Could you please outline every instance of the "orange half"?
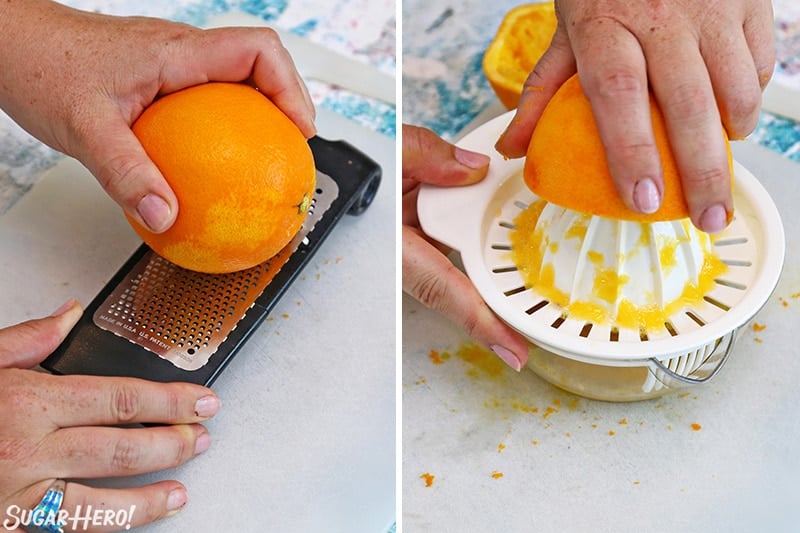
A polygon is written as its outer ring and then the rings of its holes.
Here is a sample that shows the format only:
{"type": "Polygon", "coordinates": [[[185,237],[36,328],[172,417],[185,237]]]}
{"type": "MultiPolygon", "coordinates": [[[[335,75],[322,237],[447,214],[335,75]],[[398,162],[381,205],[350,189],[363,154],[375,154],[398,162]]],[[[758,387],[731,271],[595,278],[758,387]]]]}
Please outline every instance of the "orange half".
{"type": "MultiPolygon", "coordinates": [[[[582,89],[578,78],[576,74],[563,84],[547,105],[535,128],[528,148],[524,171],[524,179],[529,188],[541,198],[560,206],[584,213],[616,219],[649,222],[680,219],[689,217],[680,177],[668,140],[663,115],[651,94],[650,101],[651,117],[656,145],[660,154],[664,183],[664,195],[660,209],[654,213],[646,215],[632,211],[622,201],[611,178],[605,152],[589,102],[582,89]]],[[[725,139],[731,176],[733,176],[733,162],[727,135],[721,126],[720,133],[725,139]]]]}
{"type": "Polygon", "coordinates": [[[483,56],[483,70],[493,90],[504,105],[509,109],[516,108],[523,90],[524,82],[549,45],[557,27],[554,2],[550,1],[522,5],[512,9],[505,16],[493,39],[483,56]]]}

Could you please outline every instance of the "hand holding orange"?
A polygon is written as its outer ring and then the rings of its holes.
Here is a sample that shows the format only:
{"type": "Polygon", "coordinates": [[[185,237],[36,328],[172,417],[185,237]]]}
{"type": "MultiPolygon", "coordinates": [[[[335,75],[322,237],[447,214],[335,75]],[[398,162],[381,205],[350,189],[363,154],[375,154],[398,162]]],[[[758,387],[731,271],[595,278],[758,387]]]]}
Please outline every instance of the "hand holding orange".
{"type": "Polygon", "coordinates": [[[133,126],[133,130],[148,155],[160,170],[178,198],[179,206],[177,218],[173,226],[164,233],[155,234],[128,217],[130,223],[145,242],[158,254],[184,268],[209,273],[233,272],[260,264],[273,256],[290,241],[302,225],[315,190],[316,175],[312,152],[299,128],[265,96],[250,86],[232,83],[207,83],[166,95],[147,108],[133,126]]]}
{"type": "MultiPolygon", "coordinates": [[[[590,103],[583,91],[578,76],[573,74],[560,88],[548,103],[534,130],[528,150],[523,176],[530,189],[542,198],[557,205],[585,213],[615,219],[648,222],[689,218],[689,212],[676,162],[669,144],[663,116],[655,100],[650,96],[650,110],[654,136],[662,164],[664,184],[664,195],[660,208],[652,214],[635,213],[624,204],[615,187],[608,166],[605,149],[600,137],[590,103]]],[[[719,136],[723,137],[728,151],[728,164],[732,175],[733,165],[728,138],[721,124],[719,136]]]]}

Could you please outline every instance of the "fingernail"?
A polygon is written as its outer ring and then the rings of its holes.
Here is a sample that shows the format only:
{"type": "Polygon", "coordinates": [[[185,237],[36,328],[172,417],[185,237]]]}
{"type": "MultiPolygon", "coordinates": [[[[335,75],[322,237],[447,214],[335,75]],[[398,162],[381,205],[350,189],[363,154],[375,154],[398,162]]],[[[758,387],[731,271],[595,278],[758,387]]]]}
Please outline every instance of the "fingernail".
{"type": "Polygon", "coordinates": [[[83,314],[83,310],[78,301],[74,299],[70,299],[50,315],[54,318],[58,318],[59,322],[58,327],[62,335],[66,336],[71,329],[77,324],[83,314]]]}
{"type": "Polygon", "coordinates": [[[187,495],[185,489],[175,489],[169,493],[167,500],[167,508],[168,512],[167,516],[172,516],[182,509],[187,502],[187,495]]]}
{"type": "Polygon", "coordinates": [[[722,204],[716,204],[706,209],[700,217],[700,229],[708,233],[716,233],[720,232],[726,228],[729,222],[727,210],[725,208],[722,204]]]}
{"type": "Polygon", "coordinates": [[[149,194],[141,199],[137,207],[137,212],[151,231],[158,233],[165,230],[171,218],[171,210],[168,203],[164,199],[157,195],[153,194],[149,194]]]}
{"type": "Polygon", "coordinates": [[[661,203],[661,199],[657,188],[653,180],[649,178],[644,178],[636,183],[633,193],[634,204],[641,213],[646,214],[650,214],[656,212],[659,208],[661,203]]]}
{"type": "Polygon", "coordinates": [[[455,147],[455,158],[462,164],[472,169],[478,169],[484,167],[489,164],[489,157],[483,154],[462,149],[463,148],[455,147]]]}
{"type": "Polygon", "coordinates": [[[196,401],[195,408],[195,414],[200,417],[207,418],[215,415],[219,410],[221,406],[220,400],[214,396],[204,396],[196,401]]]}
{"type": "Polygon", "coordinates": [[[70,299],[59,307],[59,308],[50,315],[52,317],[58,317],[64,314],[73,308],[78,302],[74,299],[70,299]]]}
{"type": "Polygon", "coordinates": [[[489,348],[499,357],[511,368],[518,372],[521,370],[521,364],[518,358],[511,351],[504,347],[499,345],[493,345],[489,348]]]}
{"type": "Polygon", "coordinates": [[[495,150],[508,161],[509,157],[507,154],[502,148],[504,141],[507,132],[504,131],[500,136],[496,142],[494,146],[495,150]]]}
{"type": "Polygon", "coordinates": [[[197,437],[194,451],[194,455],[198,455],[204,452],[209,448],[211,443],[210,439],[210,435],[207,433],[203,433],[197,437]]]}

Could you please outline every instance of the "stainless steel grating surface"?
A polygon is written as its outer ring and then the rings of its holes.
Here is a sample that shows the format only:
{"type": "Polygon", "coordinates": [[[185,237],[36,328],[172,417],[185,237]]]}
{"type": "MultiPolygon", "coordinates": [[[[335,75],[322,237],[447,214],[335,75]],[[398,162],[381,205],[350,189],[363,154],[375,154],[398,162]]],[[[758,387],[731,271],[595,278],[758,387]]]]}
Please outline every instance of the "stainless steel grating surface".
{"type": "Polygon", "coordinates": [[[93,315],[93,321],[99,327],[126,339],[158,355],[184,370],[195,370],[205,365],[270,282],[297,249],[338,196],[338,185],[330,177],[317,172],[317,189],[307,217],[294,239],[282,250],[266,262],[246,270],[227,274],[205,274],[183,269],[150,251],[143,256],[130,272],[128,277],[113,290],[93,315]]]}

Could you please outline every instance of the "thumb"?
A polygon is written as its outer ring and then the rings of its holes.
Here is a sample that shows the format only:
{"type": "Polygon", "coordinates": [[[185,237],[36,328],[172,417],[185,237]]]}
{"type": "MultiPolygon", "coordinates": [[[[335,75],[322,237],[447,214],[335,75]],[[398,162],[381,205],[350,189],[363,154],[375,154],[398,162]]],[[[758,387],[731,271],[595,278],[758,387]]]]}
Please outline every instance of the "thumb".
{"type": "Polygon", "coordinates": [[[38,364],[55,350],[82,316],[83,310],[79,303],[74,300],[70,300],[48,317],[30,320],[19,324],[0,329],[0,368],[30,368],[38,364]]]}
{"type": "Polygon", "coordinates": [[[403,290],[428,308],[439,312],[461,327],[471,338],[489,348],[509,366],[518,372],[526,364],[528,357],[528,343],[522,336],[503,322],[493,313],[464,273],[456,268],[447,258],[430,245],[419,233],[408,227],[403,227],[402,280],[403,290]]]}
{"type": "Polygon", "coordinates": [[[507,158],[517,158],[525,156],[536,124],[550,99],[566,80],[576,72],[576,63],[567,34],[560,23],[548,49],[539,60],[525,82],[516,113],[510,124],[497,141],[495,149],[507,158]]]}
{"type": "Polygon", "coordinates": [[[489,157],[485,155],[459,148],[447,142],[431,131],[425,128],[404,124],[402,131],[402,163],[403,180],[411,180],[415,182],[444,186],[468,185],[482,180],[488,171],[489,157]]]}
{"type": "Polygon", "coordinates": [[[173,224],[178,212],[178,202],[171,188],[159,170],[149,158],[128,124],[118,114],[108,113],[106,117],[101,118],[96,115],[90,133],[85,134],[76,151],[73,155],[79,159],[97,179],[109,196],[121,206],[125,212],[142,225],[155,233],[166,231],[173,224]]]}

